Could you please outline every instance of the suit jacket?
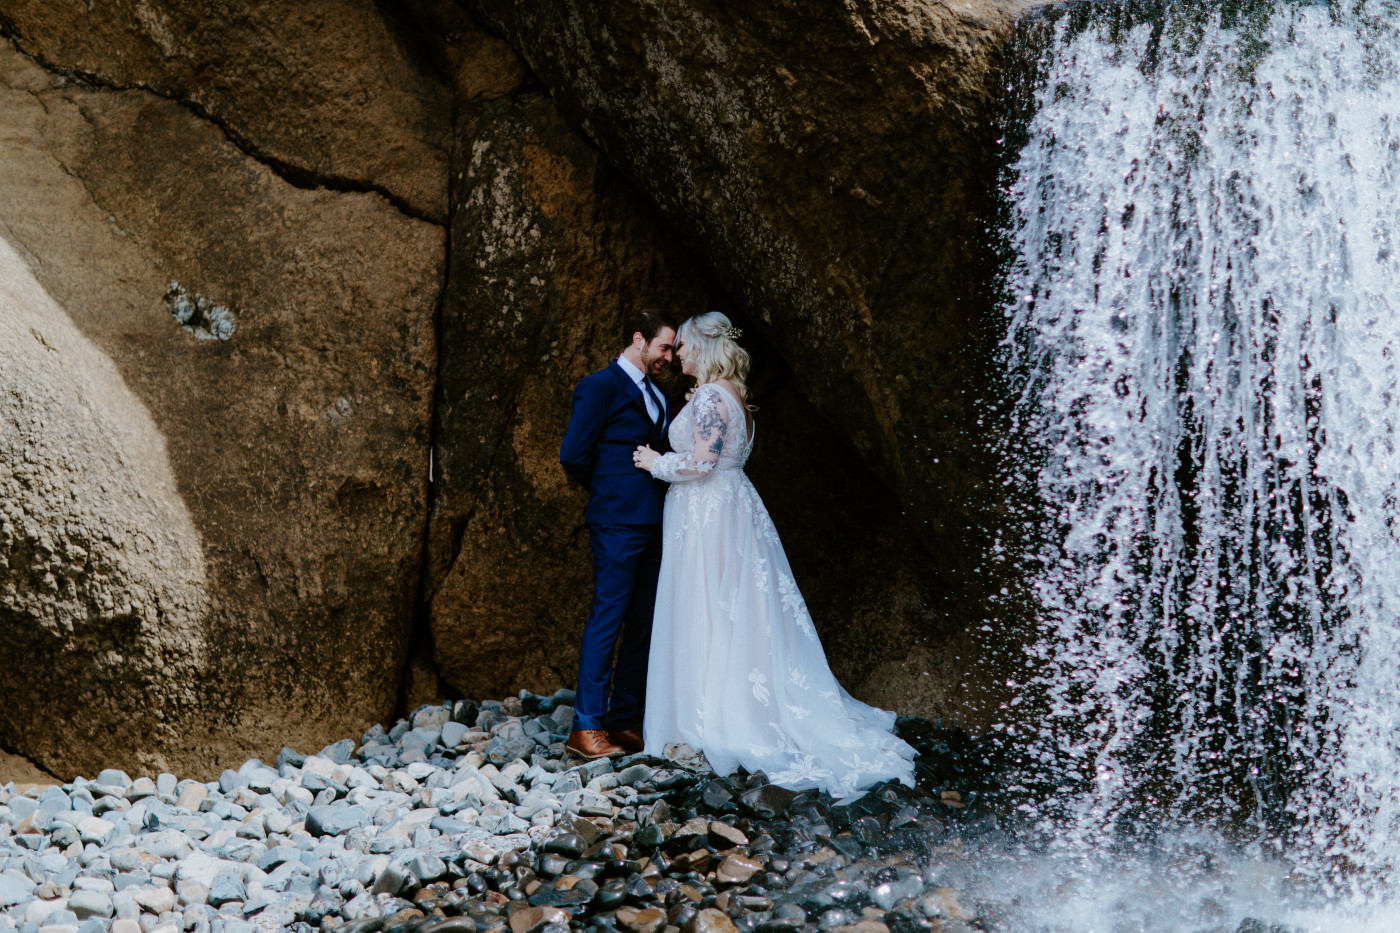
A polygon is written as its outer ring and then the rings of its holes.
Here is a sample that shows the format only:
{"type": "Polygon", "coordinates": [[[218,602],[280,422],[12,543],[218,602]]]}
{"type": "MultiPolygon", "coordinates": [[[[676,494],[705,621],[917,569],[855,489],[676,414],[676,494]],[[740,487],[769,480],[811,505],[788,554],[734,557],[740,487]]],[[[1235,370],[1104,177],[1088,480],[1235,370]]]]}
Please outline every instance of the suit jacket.
{"type": "MultiPolygon", "coordinates": [[[[640,389],[615,360],[606,368],[584,378],[574,391],[572,413],[561,444],[560,461],[566,472],[590,493],[585,515],[586,523],[652,524],[660,523],[667,484],[633,465],[634,448],[646,443],[663,452],[670,450],[664,430],[658,430],[648,413],[640,389]]],[[[667,427],[675,406],[668,400],[667,427]]]]}

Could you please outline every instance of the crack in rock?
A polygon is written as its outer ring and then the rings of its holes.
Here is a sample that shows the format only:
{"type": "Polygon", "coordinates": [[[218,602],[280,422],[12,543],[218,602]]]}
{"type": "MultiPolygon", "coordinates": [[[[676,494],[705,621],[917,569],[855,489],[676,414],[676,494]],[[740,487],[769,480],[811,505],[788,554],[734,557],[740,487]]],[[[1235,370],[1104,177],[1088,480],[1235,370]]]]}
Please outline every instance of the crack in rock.
{"type": "Polygon", "coordinates": [[[0,14],[0,35],[8,39],[15,50],[49,73],[78,84],[118,92],[145,92],[173,102],[200,119],[216,126],[233,145],[246,156],[264,166],[292,186],[305,190],[323,189],[344,193],[362,193],[378,195],[405,216],[440,227],[445,227],[447,222],[438,220],[415,208],[405,198],[382,186],[317,171],[285,161],[260,150],[255,143],[240,133],[224,119],[199,102],[186,97],[166,93],[143,82],[122,84],[97,73],[53,63],[23,47],[17,30],[0,14]]]}

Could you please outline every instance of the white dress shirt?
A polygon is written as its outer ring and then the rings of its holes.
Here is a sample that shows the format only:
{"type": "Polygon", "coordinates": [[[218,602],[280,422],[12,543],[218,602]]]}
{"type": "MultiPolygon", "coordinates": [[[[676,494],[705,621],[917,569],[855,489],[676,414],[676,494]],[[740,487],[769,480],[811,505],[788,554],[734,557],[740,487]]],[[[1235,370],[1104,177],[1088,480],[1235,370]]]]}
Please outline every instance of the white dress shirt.
{"type": "Polygon", "coordinates": [[[633,380],[642,394],[648,415],[654,422],[658,420],[659,411],[656,396],[660,394],[659,387],[655,394],[649,390],[645,382],[646,374],[623,355],[619,355],[617,362],[620,366],[633,380]]]}

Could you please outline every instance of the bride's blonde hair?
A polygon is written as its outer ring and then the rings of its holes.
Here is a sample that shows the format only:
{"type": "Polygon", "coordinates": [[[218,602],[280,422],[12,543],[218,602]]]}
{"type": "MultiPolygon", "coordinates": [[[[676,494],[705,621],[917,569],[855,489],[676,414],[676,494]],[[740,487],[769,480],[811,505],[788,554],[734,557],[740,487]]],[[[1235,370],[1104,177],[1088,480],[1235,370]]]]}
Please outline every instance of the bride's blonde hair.
{"type": "Polygon", "coordinates": [[[695,378],[699,384],[725,379],[734,384],[738,391],[741,403],[747,404],[747,381],[751,362],[749,354],[736,342],[742,331],[733,326],[729,318],[721,312],[711,311],[687,319],[678,330],[678,339],[691,348],[690,359],[693,363],[695,378]]]}

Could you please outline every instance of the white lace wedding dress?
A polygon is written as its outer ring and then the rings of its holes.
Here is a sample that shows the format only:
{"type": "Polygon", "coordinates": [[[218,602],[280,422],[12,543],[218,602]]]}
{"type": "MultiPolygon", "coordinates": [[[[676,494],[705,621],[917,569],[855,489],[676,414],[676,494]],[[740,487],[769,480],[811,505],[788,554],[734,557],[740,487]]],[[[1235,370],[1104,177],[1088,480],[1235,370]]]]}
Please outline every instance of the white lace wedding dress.
{"type": "Polygon", "coordinates": [[[891,733],[895,715],[854,700],[835,680],[767,509],[743,470],[752,445],[743,408],[730,393],[713,383],[700,385],[668,430],[674,452],[659,457],[650,472],[672,484],[665,500],[662,559],[649,659],[644,735],[647,751],[660,755],[667,743],[683,742],[703,752],[716,772],[727,775],[738,766],[766,773],[771,782],[795,789],[822,788],[838,798],[891,778],[912,784],[914,749],[891,733]]]}

